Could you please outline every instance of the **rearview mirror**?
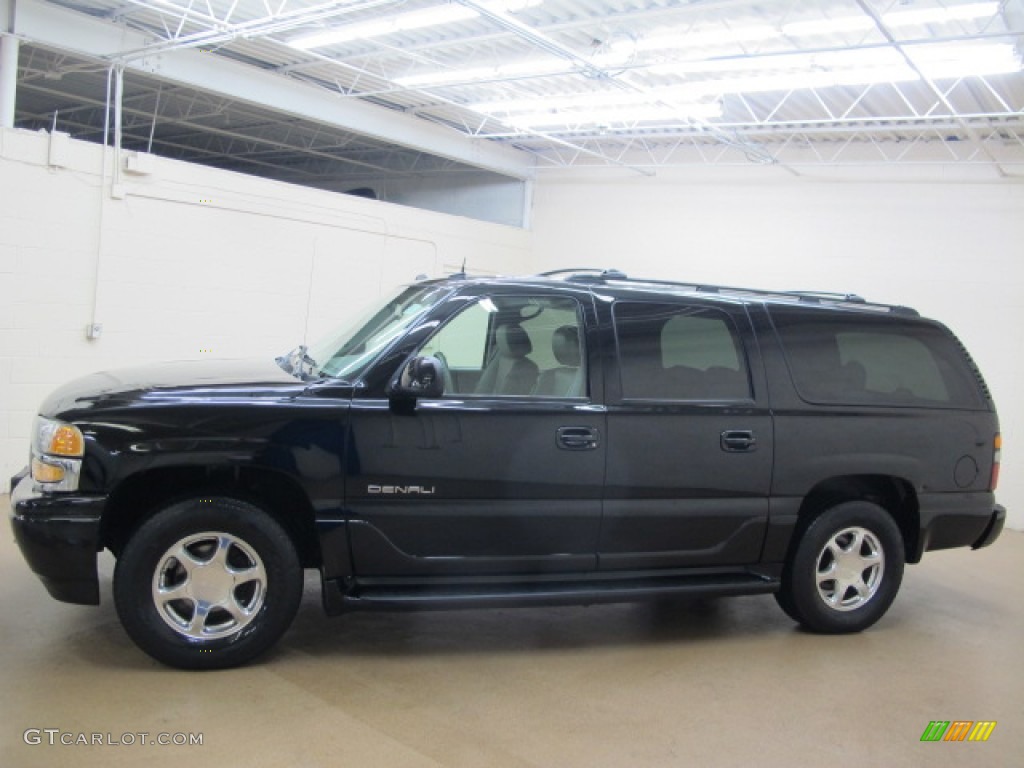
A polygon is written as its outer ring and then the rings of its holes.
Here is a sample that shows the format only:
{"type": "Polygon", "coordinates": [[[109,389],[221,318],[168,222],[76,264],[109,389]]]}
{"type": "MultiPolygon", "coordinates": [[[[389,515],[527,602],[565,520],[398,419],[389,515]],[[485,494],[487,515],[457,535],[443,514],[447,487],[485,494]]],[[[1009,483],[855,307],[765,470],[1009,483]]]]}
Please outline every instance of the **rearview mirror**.
{"type": "Polygon", "coordinates": [[[444,390],[442,368],[442,364],[437,358],[428,356],[420,356],[409,360],[400,370],[392,380],[387,389],[388,397],[394,399],[440,398],[444,390]]]}

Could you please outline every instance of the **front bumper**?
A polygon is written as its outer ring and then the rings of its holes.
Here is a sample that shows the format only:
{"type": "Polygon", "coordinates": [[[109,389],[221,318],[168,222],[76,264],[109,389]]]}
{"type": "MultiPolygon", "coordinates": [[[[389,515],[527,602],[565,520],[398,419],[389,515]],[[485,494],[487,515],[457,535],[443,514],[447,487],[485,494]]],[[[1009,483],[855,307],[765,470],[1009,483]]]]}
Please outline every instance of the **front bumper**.
{"type": "Polygon", "coordinates": [[[63,602],[99,605],[97,566],[100,518],[108,497],[64,493],[46,494],[37,492],[26,469],[11,480],[11,523],[17,543],[30,567],[39,577],[52,597],[63,602]]]}

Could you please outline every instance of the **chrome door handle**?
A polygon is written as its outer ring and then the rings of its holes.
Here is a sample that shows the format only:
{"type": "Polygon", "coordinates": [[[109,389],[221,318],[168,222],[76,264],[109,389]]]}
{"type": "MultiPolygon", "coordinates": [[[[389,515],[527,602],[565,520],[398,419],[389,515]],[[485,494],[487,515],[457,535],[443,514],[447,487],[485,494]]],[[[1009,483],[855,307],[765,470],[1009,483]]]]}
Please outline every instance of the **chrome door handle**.
{"type": "Polygon", "coordinates": [[[756,438],[752,430],[726,430],[721,433],[721,447],[723,451],[730,452],[748,452],[756,450],[757,442],[756,438]]]}
{"type": "Polygon", "coordinates": [[[599,447],[599,431],[591,427],[579,426],[572,427],[560,427],[557,431],[557,442],[559,447],[566,450],[593,450],[599,447]]]}

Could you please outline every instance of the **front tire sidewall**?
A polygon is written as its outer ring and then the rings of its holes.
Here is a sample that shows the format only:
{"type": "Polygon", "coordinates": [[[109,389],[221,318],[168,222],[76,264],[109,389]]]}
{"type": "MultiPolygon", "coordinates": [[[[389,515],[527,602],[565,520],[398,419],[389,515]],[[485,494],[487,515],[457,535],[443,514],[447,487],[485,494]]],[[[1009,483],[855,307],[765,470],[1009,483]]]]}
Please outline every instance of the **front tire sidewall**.
{"type": "Polygon", "coordinates": [[[904,544],[899,528],[886,510],[870,502],[854,501],[840,504],[825,511],[807,527],[784,573],[780,603],[786,611],[806,628],[819,633],[845,633],[858,632],[874,624],[887,612],[900,587],[904,566],[904,544]],[[854,527],[866,529],[877,538],[884,557],[884,570],[876,592],[860,606],[851,610],[841,611],[827,605],[818,593],[817,576],[818,561],[824,547],[838,532],[854,527]]]}
{"type": "Polygon", "coordinates": [[[115,606],[125,630],[141,649],[160,662],[183,669],[214,669],[232,667],[249,661],[267,650],[288,628],[301,601],[302,571],[293,543],[279,524],[256,506],[233,499],[216,497],[190,500],[171,505],[146,522],[133,534],[117,562],[114,577],[115,606]],[[151,587],[156,571],[169,548],[183,537],[202,531],[221,531],[239,538],[255,551],[263,563],[266,575],[266,596],[255,618],[235,634],[223,638],[204,640],[189,639],[174,631],[160,616],[153,600],[151,587]]]}

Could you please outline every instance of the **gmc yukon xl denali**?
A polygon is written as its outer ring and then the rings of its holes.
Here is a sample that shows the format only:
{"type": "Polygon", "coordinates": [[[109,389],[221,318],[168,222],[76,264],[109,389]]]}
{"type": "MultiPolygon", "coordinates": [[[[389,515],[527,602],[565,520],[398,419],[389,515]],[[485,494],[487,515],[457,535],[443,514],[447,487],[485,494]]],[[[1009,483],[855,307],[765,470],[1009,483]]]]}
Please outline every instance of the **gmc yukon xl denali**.
{"type": "Polygon", "coordinates": [[[898,591],[905,566],[929,550],[991,544],[1002,530],[1006,511],[995,503],[1001,441],[995,406],[978,369],[950,330],[906,307],[869,303],[854,295],[776,292],[632,279],[617,271],[568,270],[522,279],[477,279],[463,275],[406,286],[362,321],[317,345],[258,362],[184,362],[99,373],[62,386],[42,404],[34,429],[29,466],[12,483],[12,525],[26,560],[55,599],[98,604],[97,552],[108,548],[116,558],[112,597],[126,632],[151,657],[181,668],[219,668],[242,664],[264,651],[286,631],[301,601],[303,569],[318,569],[327,611],[610,602],[675,596],[772,593],[787,615],[814,632],[860,632],[882,618],[898,591]]]}

